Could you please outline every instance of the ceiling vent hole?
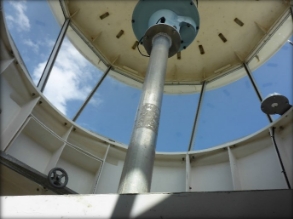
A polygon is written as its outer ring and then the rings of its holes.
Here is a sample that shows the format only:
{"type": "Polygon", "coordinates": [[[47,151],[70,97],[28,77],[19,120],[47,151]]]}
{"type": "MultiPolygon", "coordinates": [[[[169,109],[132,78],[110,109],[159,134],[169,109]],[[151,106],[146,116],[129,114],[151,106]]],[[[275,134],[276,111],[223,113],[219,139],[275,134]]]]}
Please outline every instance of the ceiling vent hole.
{"type": "Polygon", "coordinates": [[[227,40],[223,34],[221,33],[218,35],[224,43],[228,41],[227,40]]]}
{"type": "Polygon", "coordinates": [[[234,20],[239,26],[243,26],[244,24],[242,21],[237,18],[234,19],[234,20]]]}
{"type": "Polygon", "coordinates": [[[123,29],[122,31],[121,29],[118,34],[117,33],[116,38],[118,38],[119,39],[124,33],[123,29]]]}
{"type": "Polygon", "coordinates": [[[200,53],[201,55],[205,54],[205,53],[204,49],[202,45],[197,46],[199,47],[200,53]]]}
{"type": "Polygon", "coordinates": [[[108,12],[105,13],[100,16],[101,21],[102,20],[110,15],[109,14],[108,12]]]}

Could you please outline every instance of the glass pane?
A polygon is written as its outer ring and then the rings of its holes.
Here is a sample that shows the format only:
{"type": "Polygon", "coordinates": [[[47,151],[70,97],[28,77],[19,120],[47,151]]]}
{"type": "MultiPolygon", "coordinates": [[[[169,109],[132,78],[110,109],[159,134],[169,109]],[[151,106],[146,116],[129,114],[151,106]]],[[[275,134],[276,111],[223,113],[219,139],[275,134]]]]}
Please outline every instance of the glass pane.
{"type": "MultiPolygon", "coordinates": [[[[164,94],[161,112],[160,122],[158,136],[156,151],[161,152],[180,152],[188,150],[193,125],[199,98],[199,92],[194,94],[174,95],[168,94],[164,94]]],[[[200,91],[200,85],[198,90],[200,91]]]]}
{"type": "MultiPolygon", "coordinates": [[[[285,42],[287,43],[271,58],[263,65],[257,69],[252,74],[255,80],[263,98],[266,98],[269,94],[276,93],[282,94],[288,98],[291,105],[293,104],[293,62],[293,46],[289,42],[285,42]]],[[[272,115],[273,121],[281,116],[280,115],[272,115]]],[[[293,35],[289,40],[293,41],[293,35]]]]}
{"type": "Polygon", "coordinates": [[[197,124],[194,144],[193,146],[193,150],[198,150],[205,149],[244,137],[255,132],[269,124],[268,118],[266,116],[260,109],[260,102],[248,77],[247,76],[243,76],[239,79],[235,81],[222,86],[220,81],[230,80],[234,76],[238,74],[240,75],[245,75],[244,69],[239,70],[207,84],[203,97],[199,118],[197,124]]]}
{"type": "Polygon", "coordinates": [[[63,41],[44,91],[44,94],[53,105],[69,118],[73,118],[101,77],[106,68],[106,66],[96,58],[95,54],[85,44],[69,26],[66,36],[63,41]],[[91,62],[84,57],[90,55],[95,58],[95,62],[91,62]],[[76,45],[80,48],[82,47],[83,55],[75,46],[76,45]],[[73,44],[70,40],[74,41],[74,45],[73,44]]]}
{"type": "Polygon", "coordinates": [[[17,48],[23,60],[25,65],[36,86],[41,76],[40,72],[42,72],[46,64],[48,58],[52,50],[61,28],[54,16],[47,1],[16,1],[12,0],[10,1],[3,1],[4,13],[8,29],[17,48]]]}
{"type": "Polygon", "coordinates": [[[112,78],[111,76],[107,76],[101,85],[98,89],[89,103],[85,108],[79,117],[76,122],[81,126],[89,130],[117,141],[128,145],[130,141],[132,131],[141,93],[141,90],[127,85],[117,80],[112,78]]]}

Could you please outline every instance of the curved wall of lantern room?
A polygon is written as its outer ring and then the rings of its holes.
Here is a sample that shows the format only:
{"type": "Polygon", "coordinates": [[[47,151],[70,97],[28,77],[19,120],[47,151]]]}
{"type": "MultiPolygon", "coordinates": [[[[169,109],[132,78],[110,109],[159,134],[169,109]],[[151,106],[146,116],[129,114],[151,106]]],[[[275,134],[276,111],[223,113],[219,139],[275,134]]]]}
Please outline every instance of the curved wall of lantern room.
{"type": "MultiPolygon", "coordinates": [[[[192,78],[188,72],[192,67],[192,61],[187,60],[191,66],[172,68],[167,75],[160,127],[152,179],[151,192],[228,191],[239,190],[286,189],[293,185],[293,116],[292,107],[284,115],[268,117],[260,111],[261,100],[271,93],[277,92],[287,96],[292,105],[292,45],[287,41],[292,39],[293,28],[290,2],[282,1],[284,5],[279,7],[280,12],[268,29],[256,22],[255,27],[259,33],[257,42],[248,54],[235,53],[230,65],[222,65],[226,60],[216,61],[222,55],[217,53],[210,56],[214,65],[221,65],[225,67],[214,69],[212,65],[206,70],[195,68],[201,76],[192,78]],[[178,76],[182,69],[187,72],[182,76],[178,76]],[[284,86],[274,86],[278,83],[284,86]],[[164,131],[169,127],[169,132],[164,131]]],[[[49,194],[56,192],[45,189],[42,185],[28,180],[20,170],[17,175],[3,160],[10,159],[40,176],[46,176],[53,167],[63,167],[69,175],[68,191],[86,194],[116,193],[125,157],[142,85],[144,60],[142,66],[134,65],[130,68],[131,63],[126,59],[127,51],[122,52],[117,60],[113,48],[117,44],[97,46],[99,41],[89,42],[90,29],[85,30],[81,28],[84,21],[82,9],[74,15],[79,2],[70,3],[66,1],[50,1],[50,6],[62,28],[69,20],[66,36],[59,44],[65,47],[70,41],[80,53],[72,55],[83,55],[97,71],[96,82],[100,80],[108,69],[108,73],[93,96],[103,96],[107,114],[99,115],[100,109],[88,104],[85,97],[70,115],[52,100],[58,96],[51,96],[37,86],[8,29],[2,9],[1,14],[1,167],[3,171],[1,175],[2,195],[49,194]],[[122,99],[132,95],[131,107],[124,109],[122,99]],[[130,127],[126,137],[118,134],[124,127],[125,122],[130,127]],[[105,52],[107,46],[112,48],[113,54],[105,52]],[[119,111],[130,111],[131,116],[126,116],[119,111]],[[94,120],[100,120],[100,125],[91,125],[94,120]],[[82,105],[86,106],[77,113],[82,105]],[[99,117],[106,117],[104,121],[99,117]]],[[[58,68],[58,62],[62,62],[62,48],[57,53],[51,69],[58,68]]],[[[197,46],[197,44],[181,55],[188,57],[197,46]]],[[[194,56],[208,66],[207,60],[199,55],[194,56]]],[[[134,55],[138,51],[131,51],[130,59],[141,60],[134,55]]],[[[93,4],[101,4],[101,8],[106,7],[104,1],[97,1],[93,4]]],[[[47,86],[54,82],[52,73],[48,80],[47,86]]],[[[94,89],[95,83],[90,86],[87,96],[94,89]]],[[[216,53],[207,46],[206,52],[216,53]]],[[[171,63],[178,61],[175,56],[171,63]]],[[[124,10],[131,10],[130,6],[124,10]]],[[[130,35],[131,31],[124,31],[130,35]]]]}

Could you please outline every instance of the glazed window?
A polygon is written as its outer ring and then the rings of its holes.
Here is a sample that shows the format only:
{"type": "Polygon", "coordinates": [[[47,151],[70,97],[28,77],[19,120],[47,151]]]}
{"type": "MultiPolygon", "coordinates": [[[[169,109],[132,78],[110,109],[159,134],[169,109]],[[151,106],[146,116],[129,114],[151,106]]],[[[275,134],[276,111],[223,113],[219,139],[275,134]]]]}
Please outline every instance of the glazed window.
{"type": "Polygon", "coordinates": [[[53,14],[47,1],[3,1],[4,14],[8,30],[14,42],[27,69],[36,86],[41,76],[40,72],[42,72],[53,48],[61,27],[53,14]]]}
{"type": "MultiPolygon", "coordinates": [[[[178,95],[170,94],[164,94],[163,99],[161,111],[160,123],[157,142],[156,151],[161,152],[177,152],[188,151],[195,114],[197,107],[200,94],[198,92],[194,94],[176,94],[178,95]]],[[[197,86],[197,91],[200,91],[201,86],[197,86]]]]}
{"type": "MultiPolygon", "coordinates": [[[[48,81],[44,90],[44,94],[55,107],[65,115],[70,118],[73,118],[102,75],[106,68],[104,65],[99,69],[83,56],[85,55],[77,50],[76,46],[71,43],[68,37],[75,38],[79,36],[69,27],[60,49],[49,77],[48,81]]],[[[80,38],[76,43],[81,47],[88,47],[80,38]]],[[[42,66],[39,72],[41,73],[42,66]]]]}
{"type": "Polygon", "coordinates": [[[257,131],[269,124],[269,121],[265,114],[263,114],[260,108],[260,102],[252,85],[244,69],[242,67],[241,69],[233,72],[219,79],[217,79],[207,84],[203,96],[199,117],[196,128],[195,139],[193,147],[193,150],[200,150],[223,144],[244,137],[257,131]],[[235,81],[229,81],[226,85],[222,86],[221,83],[232,79],[233,75],[237,77],[238,75],[243,77],[235,81]]]}
{"type": "Polygon", "coordinates": [[[97,133],[119,142],[126,144],[129,144],[134,123],[136,113],[141,93],[141,90],[127,85],[115,79],[108,75],[104,80],[93,96],[89,103],[82,112],[76,122],[81,126],[89,130],[97,133]]]}
{"type": "MultiPolygon", "coordinates": [[[[266,98],[270,94],[274,93],[278,93],[286,96],[289,100],[289,104],[293,105],[293,94],[292,90],[293,76],[293,63],[292,59],[293,55],[293,46],[288,42],[286,42],[277,53],[273,55],[273,57],[268,60],[260,67],[254,71],[252,75],[254,77],[263,98],[266,98]]],[[[280,115],[272,115],[273,121],[281,116],[280,115]]],[[[293,36],[291,36],[290,41],[293,42],[293,36]]]]}

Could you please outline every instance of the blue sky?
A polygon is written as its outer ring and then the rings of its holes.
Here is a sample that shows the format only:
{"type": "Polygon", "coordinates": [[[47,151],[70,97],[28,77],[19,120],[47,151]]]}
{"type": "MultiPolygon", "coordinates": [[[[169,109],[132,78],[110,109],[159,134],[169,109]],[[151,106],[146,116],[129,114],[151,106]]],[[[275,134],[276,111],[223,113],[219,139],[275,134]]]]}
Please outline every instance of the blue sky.
{"type": "MultiPolygon", "coordinates": [[[[223,143],[243,137],[256,131],[268,124],[267,118],[260,110],[260,104],[248,78],[244,78],[224,87],[206,91],[204,95],[196,132],[194,150],[198,150],[216,146],[223,143]]],[[[53,15],[46,1],[3,1],[6,23],[11,34],[30,74],[35,84],[37,84],[59,33],[60,27],[53,15]]],[[[108,76],[102,84],[77,120],[78,124],[92,131],[126,144],[129,143],[140,96],[141,90],[125,85],[108,76]]],[[[59,111],[68,117],[72,118],[101,76],[102,72],[94,66],[80,54],[66,36],[64,40],[44,92],[45,95],[59,111]]],[[[157,151],[170,152],[186,151],[189,145],[190,137],[199,97],[199,93],[184,95],[170,95],[164,94],[157,146],[157,151]]],[[[292,105],[292,46],[287,43],[276,55],[253,73],[259,88],[264,98],[270,93],[277,92],[283,94],[289,98],[292,105]]]]}

